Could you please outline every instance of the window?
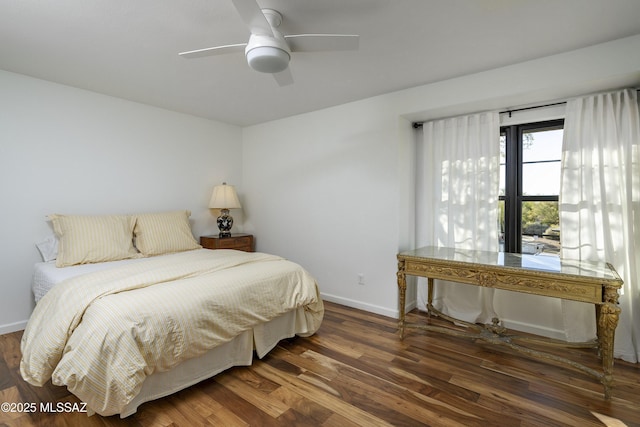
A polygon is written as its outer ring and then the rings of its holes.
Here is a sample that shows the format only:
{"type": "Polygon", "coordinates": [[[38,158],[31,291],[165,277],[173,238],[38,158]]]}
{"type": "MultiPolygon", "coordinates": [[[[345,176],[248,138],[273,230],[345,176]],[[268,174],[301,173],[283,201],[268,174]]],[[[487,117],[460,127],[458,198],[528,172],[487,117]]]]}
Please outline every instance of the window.
{"type": "Polygon", "coordinates": [[[501,147],[499,221],[500,250],[507,252],[559,255],[560,248],[559,212],[558,208],[563,130],[563,120],[550,121],[501,127],[500,143],[501,147]]]}

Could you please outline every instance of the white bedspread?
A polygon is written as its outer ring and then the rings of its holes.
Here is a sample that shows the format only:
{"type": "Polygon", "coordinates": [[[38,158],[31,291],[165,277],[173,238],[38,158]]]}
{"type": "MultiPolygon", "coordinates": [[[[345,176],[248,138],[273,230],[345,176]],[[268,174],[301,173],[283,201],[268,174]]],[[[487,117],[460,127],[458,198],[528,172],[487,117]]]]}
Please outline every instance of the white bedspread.
{"type": "Polygon", "coordinates": [[[314,279],[297,264],[272,255],[226,250],[200,250],[186,252],[71,278],[55,286],[38,303],[24,333],[21,347],[23,356],[20,368],[23,378],[31,384],[41,385],[50,379],[57,385],[65,385],[94,411],[103,415],[116,414],[137,395],[146,376],[156,372],[168,370],[185,360],[198,356],[210,349],[229,341],[240,333],[298,307],[303,307],[310,335],[319,328],[324,310],[314,279]]]}

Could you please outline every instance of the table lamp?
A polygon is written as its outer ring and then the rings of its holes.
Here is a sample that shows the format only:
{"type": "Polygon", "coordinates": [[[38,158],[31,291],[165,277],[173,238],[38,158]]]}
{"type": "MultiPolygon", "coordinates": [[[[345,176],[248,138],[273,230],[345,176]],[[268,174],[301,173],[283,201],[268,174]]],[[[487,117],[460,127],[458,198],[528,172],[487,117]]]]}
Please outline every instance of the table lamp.
{"type": "Polygon", "coordinates": [[[221,209],[220,214],[217,218],[217,224],[220,231],[219,237],[230,237],[233,223],[233,219],[231,215],[229,215],[229,209],[236,209],[241,208],[241,206],[234,187],[223,182],[222,185],[215,186],[210,200],[209,207],[216,209],[221,209]]]}

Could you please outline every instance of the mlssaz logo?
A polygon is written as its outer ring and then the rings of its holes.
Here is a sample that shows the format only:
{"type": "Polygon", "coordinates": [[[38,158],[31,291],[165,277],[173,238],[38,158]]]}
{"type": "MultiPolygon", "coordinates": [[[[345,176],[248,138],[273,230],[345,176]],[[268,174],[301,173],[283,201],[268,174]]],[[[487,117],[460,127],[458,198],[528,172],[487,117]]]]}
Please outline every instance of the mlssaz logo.
{"type": "Polygon", "coordinates": [[[63,413],[78,412],[82,412],[87,413],[86,403],[63,402],[40,402],[40,412],[53,413],[63,413]]]}

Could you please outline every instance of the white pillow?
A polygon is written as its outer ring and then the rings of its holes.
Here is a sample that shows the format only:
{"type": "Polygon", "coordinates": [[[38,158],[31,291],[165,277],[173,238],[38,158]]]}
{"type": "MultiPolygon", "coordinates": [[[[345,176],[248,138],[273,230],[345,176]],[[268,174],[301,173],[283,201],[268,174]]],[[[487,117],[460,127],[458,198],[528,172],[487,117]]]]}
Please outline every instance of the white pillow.
{"type": "Polygon", "coordinates": [[[52,261],[56,259],[58,254],[58,239],[52,234],[40,242],[36,243],[36,246],[39,251],[44,262],[52,261]]]}

